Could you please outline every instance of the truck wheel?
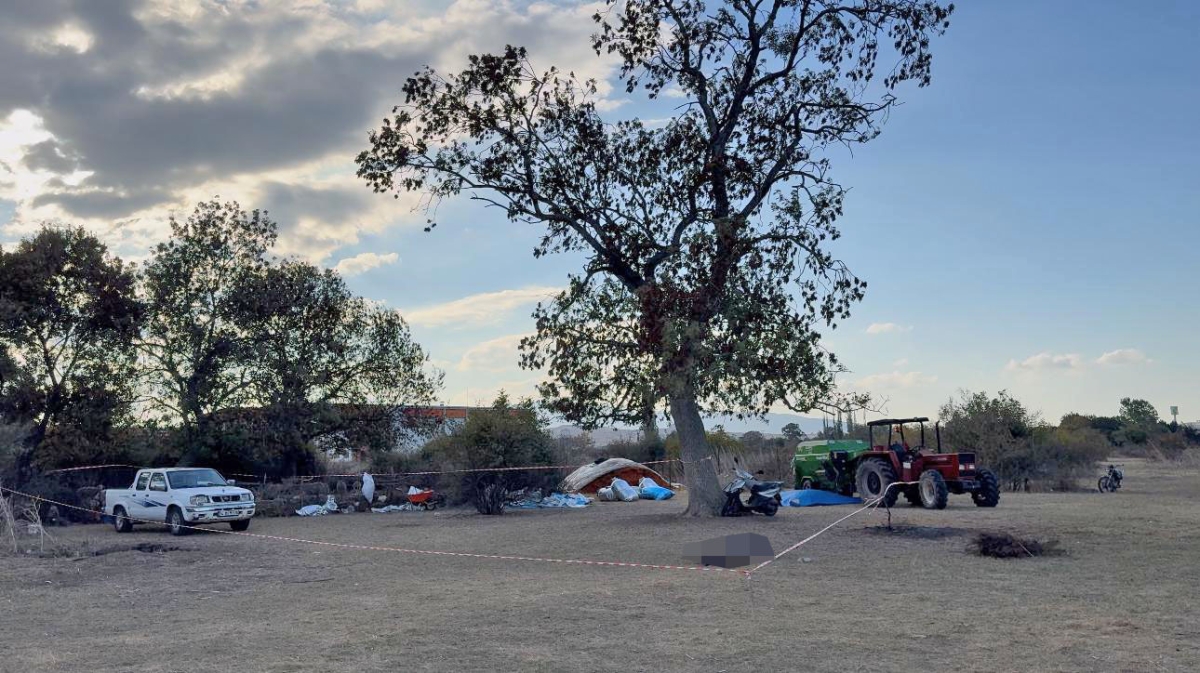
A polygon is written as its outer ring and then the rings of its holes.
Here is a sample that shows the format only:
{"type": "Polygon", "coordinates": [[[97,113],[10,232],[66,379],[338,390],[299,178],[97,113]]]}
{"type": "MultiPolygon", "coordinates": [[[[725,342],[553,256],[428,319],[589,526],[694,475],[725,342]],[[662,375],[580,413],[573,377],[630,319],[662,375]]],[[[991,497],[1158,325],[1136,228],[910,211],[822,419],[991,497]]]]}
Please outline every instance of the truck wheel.
{"type": "Polygon", "coordinates": [[[125,509],[119,506],[114,509],[113,518],[113,522],[114,528],[117,533],[127,533],[132,531],[133,523],[128,517],[125,509]]]}
{"type": "Polygon", "coordinates": [[[949,492],[946,482],[940,473],[935,470],[927,470],[920,476],[918,488],[922,505],[927,509],[944,509],[947,505],[949,492]]]}
{"type": "Polygon", "coordinates": [[[979,487],[976,491],[972,493],[972,499],[977,506],[982,507],[996,507],[1000,499],[1000,493],[999,480],[993,472],[987,469],[978,469],[978,475],[979,487]]]}
{"type": "Polygon", "coordinates": [[[183,536],[190,532],[181,510],[177,507],[172,506],[168,511],[167,518],[167,524],[172,535],[177,536],[183,536]]]}
{"type": "Polygon", "coordinates": [[[814,488],[814,481],[810,478],[806,477],[802,479],[799,485],[799,490],[809,490],[814,488]]]}
{"type": "Polygon", "coordinates": [[[904,488],[903,495],[910,506],[916,507],[923,506],[920,498],[919,489],[911,486],[904,488]]]}
{"type": "Polygon", "coordinates": [[[893,507],[900,493],[897,488],[889,488],[896,480],[896,475],[892,466],[881,459],[875,458],[870,458],[861,462],[856,471],[856,484],[859,495],[865,500],[870,501],[883,498],[882,504],[886,507],[893,507]]]}
{"type": "Polygon", "coordinates": [[[230,522],[230,526],[233,531],[238,532],[243,532],[248,530],[250,523],[250,519],[244,519],[246,520],[232,521],[230,522]]]}

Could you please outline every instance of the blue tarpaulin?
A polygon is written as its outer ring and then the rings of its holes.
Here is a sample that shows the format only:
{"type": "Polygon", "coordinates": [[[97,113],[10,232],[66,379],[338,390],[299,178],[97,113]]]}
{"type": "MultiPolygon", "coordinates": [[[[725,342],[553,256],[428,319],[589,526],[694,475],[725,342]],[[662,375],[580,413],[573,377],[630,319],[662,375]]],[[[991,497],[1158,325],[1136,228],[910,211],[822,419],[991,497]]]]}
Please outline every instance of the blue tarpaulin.
{"type": "Polygon", "coordinates": [[[803,490],[787,490],[780,493],[782,506],[799,507],[855,504],[859,504],[863,502],[860,498],[845,496],[832,492],[815,489],[807,489],[803,490]]]}

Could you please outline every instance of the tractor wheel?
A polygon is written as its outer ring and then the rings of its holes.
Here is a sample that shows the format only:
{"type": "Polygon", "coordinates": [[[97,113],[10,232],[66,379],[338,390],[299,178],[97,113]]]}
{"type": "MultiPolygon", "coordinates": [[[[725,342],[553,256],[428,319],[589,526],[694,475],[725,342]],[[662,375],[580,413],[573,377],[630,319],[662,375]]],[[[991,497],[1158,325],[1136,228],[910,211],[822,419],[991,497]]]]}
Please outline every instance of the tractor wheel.
{"type": "Polygon", "coordinates": [[[949,493],[947,485],[941,474],[935,470],[927,470],[920,477],[918,487],[921,503],[926,509],[943,509],[947,506],[949,493]]]}
{"type": "Polygon", "coordinates": [[[980,507],[996,507],[1000,499],[1000,491],[999,480],[993,472],[987,469],[979,469],[978,472],[979,489],[972,493],[972,498],[975,504],[980,507]]]}
{"type": "Polygon", "coordinates": [[[891,465],[881,459],[875,458],[869,458],[861,462],[856,471],[856,484],[859,495],[866,501],[873,501],[883,497],[882,505],[889,508],[894,505],[899,495],[898,488],[889,488],[896,480],[896,474],[891,465]]]}
{"type": "Polygon", "coordinates": [[[912,487],[904,487],[903,494],[909,505],[916,507],[922,505],[918,488],[912,487]]]}

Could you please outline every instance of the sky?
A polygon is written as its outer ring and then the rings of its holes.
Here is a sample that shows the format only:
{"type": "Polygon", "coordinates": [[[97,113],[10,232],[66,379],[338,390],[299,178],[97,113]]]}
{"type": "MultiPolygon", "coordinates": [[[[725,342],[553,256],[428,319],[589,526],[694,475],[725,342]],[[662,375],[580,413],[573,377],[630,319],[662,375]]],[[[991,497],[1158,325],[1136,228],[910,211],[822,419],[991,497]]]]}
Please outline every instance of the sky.
{"type": "MultiPolygon", "coordinates": [[[[1194,122],[1200,99],[1200,50],[1194,49],[1200,2],[1021,1],[959,2],[949,32],[934,43],[933,85],[905,88],[879,139],[834,159],[834,178],[851,189],[833,251],[869,284],[865,300],[824,341],[850,370],[838,379],[842,389],[873,393],[889,415],[936,415],[939,406],[962,391],[1008,391],[1051,421],[1070,411],[1115,415],[1121,397],[1145,397],[1165,416],[1175,404],[1183,421],[1200,420],[1200,275],[1200,128],[1194,122]]],[[[543,375],[518,368],[516,344],[533,329],[532,307],[564,285],[578,258],[531,256],[539,231],[464,199],[441,204],[436,230],[426,233],[413,199],[376,195],[354,176],[353,157],[367,145],[366,134],[399,101],[404,78],[426,63],[444,71],[461,67],[467,55],[525,44],[534,63],[597,78],[609,117],[655,119],[663,110],[610,85],[613,61],[594,57],[588,44],[594,3],[505,0],[112,1],[0,0],[0,245],[10,245],[46,222],[86,225],[118,255],[137,262],[165,235],[168,215],[186,216],[197,202],[217,196],[268,211],[281,227],[278,252],[341,270],[355,291],[400,310],[445,377],[443,400],[450,404],[487,402],[499,389],[526,396],[543,375]]]]}

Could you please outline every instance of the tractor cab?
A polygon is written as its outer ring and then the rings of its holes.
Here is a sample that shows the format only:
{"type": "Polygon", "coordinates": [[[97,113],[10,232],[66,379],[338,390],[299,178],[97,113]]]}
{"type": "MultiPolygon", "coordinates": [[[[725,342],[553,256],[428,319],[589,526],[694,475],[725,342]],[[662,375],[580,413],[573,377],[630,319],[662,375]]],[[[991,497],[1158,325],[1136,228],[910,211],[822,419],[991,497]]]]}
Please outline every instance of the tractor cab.
{"type": "MultiPolygon", "coordinates": [[[[925,423],[930,420],[926,417],[915,417],[900,419],[882,419],[869,422],[870,442],[874,451],[890,451],[896,454],[902,460],[907,457],[919,455],[926,449],[925,423]],[[904,430],[905,424],[920,424],[919,439],[914,437],[918,442],[915,447],[910,446],[904,430]],[[888,428],[886,437],[881,428],[888,428]]],[[[940,423],[935,426],[937,433],[937,453],[941,453],[940,438],[940,423]]]]}
{"type": "Polygon", "coordinates": [[[939,421],[934,427],[936,446],[932,448],[927,445],[925,424],[930,421],[927,417],[877,419],[869,422],[870,449],[861,455],[855,474],[856,491],[865,499],[881,498],[888,507],[902,494],[911,504],[933,509],[943,509],[947,505],[948,495],[970,493],[977,506],[994,507],[999,501],[998,480],[990,470],[976,467],[975,453],[943,453],[939,421]],[[906,436],[905,425],[919,425],[919,436],[906,436]]]}

